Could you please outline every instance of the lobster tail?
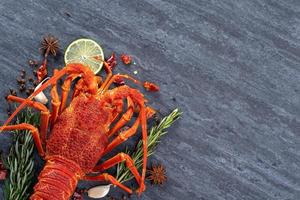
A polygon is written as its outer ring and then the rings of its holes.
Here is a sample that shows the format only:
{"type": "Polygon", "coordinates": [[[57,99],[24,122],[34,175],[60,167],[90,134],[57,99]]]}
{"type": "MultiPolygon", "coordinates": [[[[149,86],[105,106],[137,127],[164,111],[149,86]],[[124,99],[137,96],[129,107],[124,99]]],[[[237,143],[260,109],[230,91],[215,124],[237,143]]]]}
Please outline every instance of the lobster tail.
{"type": "Polygon", "coordinates": [[[38,178],[38,182],[35,186],[33,195],[29,198],[32,200],[69,200],[75,189],[77,185],[78,180],[84,175],[79,166],[75,163],[60,156],[52,156],[48,158],[44,168],[40,174],[38,178]]]}

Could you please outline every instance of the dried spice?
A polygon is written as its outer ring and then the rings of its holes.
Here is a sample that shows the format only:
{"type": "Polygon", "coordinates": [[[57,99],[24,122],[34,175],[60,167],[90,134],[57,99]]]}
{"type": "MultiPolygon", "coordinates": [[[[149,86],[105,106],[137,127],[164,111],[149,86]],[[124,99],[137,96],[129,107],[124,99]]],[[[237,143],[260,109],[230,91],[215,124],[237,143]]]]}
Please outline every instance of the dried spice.
{"type": "Polygon", "coordinates": [[[33,67],[36,67],[38,64],[39,63],[35,60],[30,59],[29,61],[28,59],[28,64],[33,67]]]}
{"type": "Polygon", "coordinates": [[[114,84],[117,86],[125,85],[125,81],[120,77],[118,77],[114,80],[114,84]]]}
{"type": "Polygon", "coordinates": [[[28,81],[33,83],[34,81],[34,80],[31,76],[30,78],[29,76],[28,81]]]}
{"type": "Polygon", "coordinates": [[[25,84],[26,80],[25,82],[25,79],[21,78],[18,78],[17,81],[17,83],[21,85],[21,84],[25,84]]]}
{"type": "Polygon", "coordinates": [[[112,196],[108,196],[107,200],[118,200],[116,198],[112,196]]]}
{"type": "Polygon", "coordinates": [[[10,107],[8,108],[7,109],[7,114],[9,117],[12,113],[12,111],[10,107]]]}
{"type": "Polygon", "coordinates": [[[3,163],[1,159],[0,162],[0,180],[5,180],[7,173],[7,172],[6,168],[5,168],[3,163]]]}
{"type": "Polygon", "coordinates": [[[39,68],[37,72],[37,77],[38,81],[42,81],[46,76],[48,72],[47,71],[46,64],[42,64],[39,68]]]}
{"type": "Polygon", "coordinates": [[[32,87],[28,89],[32,94],[34,92],[34,88],[32,87]]]}
{"type": "Polygon", "coordinates": [[[26,90],[26,95],[29,96],[33,93],[29,90],[26,90]]]}
{"type": "Polygon", "coordinates": [[[77,188],[70,200],[83,200],[84,199],[83,196],[86,191],[86,190],[79,189],[77,188]]]}
{"type": "Polygon", "coordinates": [[[152,167],[149,171],[148,169],[149,175],[147,178],[148,179],[153,183],[151,184],[160,185],[162,184],[167,180],[166,171],[163,165],[161,164],[157,164],[159,165],[152,165],[152,167]]]}
{"type": "Polygon", "coordinates": [[[125,54],[121,54],[121,59],[123,63],[127,65],[131,63],[132,61],[132,60],[131,56],[125,54]]]}
{"type": "Polygon", "coordinates": [[[160,90],[159,86],[156,85],[156,84],[149,82],[145,81],[143,85],[146,90],[151,92],[155,92],[160,90]]]}
{"type": "Polygon", "coordinates": [[[24,70],[22,70],[20,76],[20,77],[24,79],[26,75],[26,71],[24,70]]]}
{"type": "Polygon", "coordinates": [[[13,89],[8,89],[10,90],[10,94],[14,96],[17,96],[17,92],[13,89]]]}
{"type": "Polygon", "coordinates": [[[113,52],[111,56],[107,59],[106,63],[109,65],[111,70],[115,69],[114,68],[117,64],[115,53],[113,52]]]}
{"type": "Polygon", "coordinates": [[[122,193],[121,200],[129,200],[131,195],[132,194],[128,194],[127,197],[124,193],[123,195],[122,193]]]}
{"type": "Polygon", "coordinates": [[[44,54],[46,58],[49,54],[53,54],[51,55],[56,56],[57,53],[59,49],[59,40],[55,37],[51,35],[48,35],[42,39],[41,43],[41,47],[40,49],[44,51],[44,54]]]}
{"type": "Polygon", "coordinates": [[[38,85],[38,81],[34,81],[33,84],[34,88],[35,87],[38,85]]]}
{"type": "Polygon", "coordinates": [[[26,85],[25,84],[21,84],[19,87],[19,91],[22,92],[24,92],[26,89],[26,85]]]}
{"type": "Polygon", "coordinates": [[[41,66],[39,68],[37,72],[37,77],[39,82],[43,80],[46,76],[48,72],[47,71],[47,63],[48,55],[51,54],[55,57],[59,49],[59,43],[58,39],[51,35],[47,35],[49,36],[44,37],[41,43],[41,48],[40,48],[44,53],[44,59],[41,66]]]}

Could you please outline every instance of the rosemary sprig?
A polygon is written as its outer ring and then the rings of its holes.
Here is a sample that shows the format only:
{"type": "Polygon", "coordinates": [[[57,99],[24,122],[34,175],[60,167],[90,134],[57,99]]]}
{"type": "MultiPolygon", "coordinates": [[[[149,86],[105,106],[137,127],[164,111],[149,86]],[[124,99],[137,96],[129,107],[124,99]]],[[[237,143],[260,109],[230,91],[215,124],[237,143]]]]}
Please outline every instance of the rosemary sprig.
{"type": "MultiPolygon", "coordinates": [[[[160,138],[167,133],[166,129],[168,128],[181,116],[182,112],[177,108],[177,109],[173,110],[169,115],[163,118],[159,124],[151,128],[151,129],[148,136],[148,156],[152,155],[154,152],[156,147],[160,141],[160,138]]],[[[134,162],[137,169],[141,169],[143,160],[143,154],[142,141],[140,140],[136,147],[135,151],[131,152],[126,147],[125,153],[129,155],[130,155],[134,162]]],[[[134,177],[124,163],[122,163],[117,165],[117,172],[116,176],[118,181],[122,183],[130,180],[134,177]]]]}
{"type": "MultiPolygon", "coordinates": [[[[34,147],[33,139],[30,132],[21,130],[23,131],[15,131],[13,137],[13,144],[10,149],[9,155],[4,161],[6,167],[9,171],[9,175],[4,184],[4,196],[6,200],[23,200],[28,199],[33,182],[34,168],[34,157],[33,153],[34,147]]],[[[29,123],[35,125],[37,125],[39,121],[39,116],[37,113],[33,113],[29,108],[19,115],[16,121],[16,124],[23,123],[29,123]]]]}

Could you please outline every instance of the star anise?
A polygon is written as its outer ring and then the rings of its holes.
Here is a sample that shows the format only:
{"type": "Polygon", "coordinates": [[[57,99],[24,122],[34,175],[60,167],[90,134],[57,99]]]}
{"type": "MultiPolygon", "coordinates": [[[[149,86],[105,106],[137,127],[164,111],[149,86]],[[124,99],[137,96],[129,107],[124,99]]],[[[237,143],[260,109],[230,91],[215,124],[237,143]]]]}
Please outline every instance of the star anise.
{"type": "Polygon", "coordinates": [[[148,169],[149,174],[150,175],[146,178],[152,182],[152,184],[159,185],[161,185],[167,180],[166,171],[163,165],[161,164],[157,164],[159,165],[152,165],[152,167],[149,171],[148,169]]]}
{"type": "MultiPolygon", "coordinates": [[[[59,40],[53,36],[52,35],[48,35],[44,37],[41,42],[41,48],[39,48],[45,52],[45,54],[49,54],[50,52],[53,56],[57,56],[56,55],[59,49],[59,40]]],[[[47,55],[44,56],[47,57],[47,55]]]]}
{"type": "Polygon", "coordinates": [[[43,50],[44,54],[44,59],[42,63],[37,72],[37,78],[40,83],[47,75],[47,63],[48,55],[51,54],[55,57],[59,49],[59,43],[58,39],[51,35],[47,35],[49,36],[44,37],[41,42],[41,48],[39,49],[43,50]]]}

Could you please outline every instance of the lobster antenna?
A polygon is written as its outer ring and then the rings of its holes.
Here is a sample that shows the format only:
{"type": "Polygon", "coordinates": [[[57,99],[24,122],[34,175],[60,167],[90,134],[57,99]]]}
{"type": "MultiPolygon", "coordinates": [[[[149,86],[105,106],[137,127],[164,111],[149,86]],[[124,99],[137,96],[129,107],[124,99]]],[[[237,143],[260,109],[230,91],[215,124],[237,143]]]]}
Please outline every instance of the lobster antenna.
{"type": "Polygon", "coordinates": [[[24,102],[20,104],[17,108],[12,114],[5,122],[1,128],[0,126],[0,132],[2,132],[5,128],[19,112],[27,105],[29,101],[30,101],[38,94],[45,89],[54,82],[55,82],[61,77],[65,74],[66,70],[66,68],[65,68],[61,70],[56,74],[57,75],[52,77],[47,81],[39,88],[30,95],[24,102]]]}

